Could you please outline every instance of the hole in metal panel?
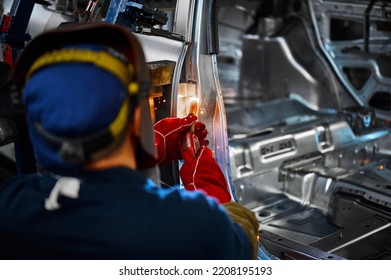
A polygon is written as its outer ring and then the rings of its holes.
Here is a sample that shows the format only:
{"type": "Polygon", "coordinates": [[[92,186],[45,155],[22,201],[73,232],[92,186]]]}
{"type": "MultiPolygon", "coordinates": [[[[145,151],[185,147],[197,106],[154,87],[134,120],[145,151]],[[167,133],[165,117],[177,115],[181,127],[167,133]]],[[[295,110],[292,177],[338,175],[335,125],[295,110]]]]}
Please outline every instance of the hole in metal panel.
{"type": "Polygon", "coordinates": [[[270,215],[270,212],[263,210],[264,211],[260,211],[258,214],[258,216],[262,217],[266,217],[270,215]]]}
{"type": "Polygon", "coordinates": [[[343,70],[345,74],[350,82],[357,90],[361,90],[365,84],[368,80],[371,74],[370,70],[366,68],[356,68],[344,67],[343,70]]]}
{"type": "Polygon", "coordinates": [[[369,102],[369,105],[372,107],[383,110],[390,111],[391,111],[391,93],[387,92],[382,92],[378,91],[372,96],[369,102]]]}
{"type": "Polygon", "coordinates": [[[363,24],[360,22],[351,20],[341,19],[332,18],[330,21],[330,40],[333,41],[342,41],[362,39],[364,35],[363,34],[363,24]]]}

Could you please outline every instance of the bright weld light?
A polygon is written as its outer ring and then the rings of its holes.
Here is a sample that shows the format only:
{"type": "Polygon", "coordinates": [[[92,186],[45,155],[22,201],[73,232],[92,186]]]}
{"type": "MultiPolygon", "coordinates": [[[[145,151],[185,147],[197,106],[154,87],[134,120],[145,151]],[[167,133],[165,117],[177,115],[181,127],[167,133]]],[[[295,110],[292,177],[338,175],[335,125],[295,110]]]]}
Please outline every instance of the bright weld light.
{"type": "Polygon", "coordinates": [[[196,92],[197,92],[196,84],[192,83],[180,83],[178,89],[177,115],[179,117],[184,117],[191,113],[198,116],[199,98],[195,96],[197,96],[196,92]]]}

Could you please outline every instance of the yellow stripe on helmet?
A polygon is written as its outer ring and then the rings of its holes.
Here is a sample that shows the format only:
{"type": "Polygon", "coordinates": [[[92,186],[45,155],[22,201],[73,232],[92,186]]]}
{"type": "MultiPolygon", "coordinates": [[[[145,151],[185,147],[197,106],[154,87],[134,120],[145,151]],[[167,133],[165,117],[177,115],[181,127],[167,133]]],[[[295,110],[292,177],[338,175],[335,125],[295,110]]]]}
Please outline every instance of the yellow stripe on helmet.
{"type": "Polygon", "coordinates": [[[109,130],[114,137],[118,137],[124,130],[127,123],[128,123],[129,105],[129,99],[126,99],[122,105],[118,114],[114,121],[109,125],[109,130]]]}
{"type": "Polygon", "coordinates": [[[126,87],[130,95],[134,95],[138,93],[138,84],[134,78],[134,71],[133,67],[130,63],[126,63],[120,59],[112,55],[105,51],[99,51],[76,49],[69,48],[71,49],[64,49],[51,51],[46,53],[37,59],[29,70],[26,76],[27,81],[33,73],[42,68],[53,64],[70,63],[78,62],[83,63],[90,63],[111,73],[119,79],[126,87]]]}

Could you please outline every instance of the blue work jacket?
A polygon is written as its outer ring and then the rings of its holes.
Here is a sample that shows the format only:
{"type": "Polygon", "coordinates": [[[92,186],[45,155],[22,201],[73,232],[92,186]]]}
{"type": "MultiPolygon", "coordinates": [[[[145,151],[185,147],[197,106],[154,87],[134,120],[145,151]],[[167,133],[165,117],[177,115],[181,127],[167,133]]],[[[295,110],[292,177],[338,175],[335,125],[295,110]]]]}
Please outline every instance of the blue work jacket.
{"type": "Polygon", "coordinates": [[[0,259],[153,259],[157,260],[166,259],[250,259],[252,250],[250,242],[241,227],[231,221],[223,206],[200,192],[191,192],[177,188],[164,189],[157,186],[150,180],[144,177],[137,172],[126,168],[115,168],[107,170],[87,172],[80,176],[80,187],[77,198],[60,195],[58,199],[59,209],[47,210],[44,205],[58,179],[56,176],[36,174],[17,176],[0,187],[0,259]]]}

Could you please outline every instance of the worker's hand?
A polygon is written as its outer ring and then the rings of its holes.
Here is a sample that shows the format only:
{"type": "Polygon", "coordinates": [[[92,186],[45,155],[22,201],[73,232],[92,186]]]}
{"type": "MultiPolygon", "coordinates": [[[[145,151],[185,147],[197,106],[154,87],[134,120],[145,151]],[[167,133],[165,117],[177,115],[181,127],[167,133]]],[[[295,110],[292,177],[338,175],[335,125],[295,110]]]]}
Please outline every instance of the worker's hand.
{"type": "Polygon", "coordinates": [[[159,121],[154,125],[155,145],[157,150],[158,158],[158,164],[161,165],[165,164],[175,159],[182,159],[181,150],[181,143],[183,139],[184,134],[192,130],[197,137],[200,145],[207,145],[208,143],[206,139],[205,139],[208,133],[206,129],[205,124],[197,121],[198,117],[194,115],[190,115],[183,118],[166,118],[159,121]]]}
{"type": "Polygon", "coordinates": [[[245,232],[249,239],[252,246],[253,254],[253,259],[257,258],[258,253],[259,241],[259,224],[254,213],[238,203],[234,202],[224,203],[223,205],[227,211],[232,221],[240,226],[245,232]]]}
{"type": "Polygon", "coordinates": [[[221,203],[231,202],[231,197],[225,177],[214,158],[211,150],[205,146],[202,145],[197,155],[193,160],[187,160],[191,157],[186,157],[180,171],[180,176],[186,189],[191,191],[196,190],[201,190],[209,196],[213,197],[221,203]]]}
{"type": "Polygon", "coordinates": [[[204,123],[200,122],[197,121],[194,125],[194,129],[193,131],[196,136],[197,136],[199,144],[202,146],[208,146],[209,142],[210,141],[206,140],[206,135],[207,137],[208,132],[204,123]]]}

